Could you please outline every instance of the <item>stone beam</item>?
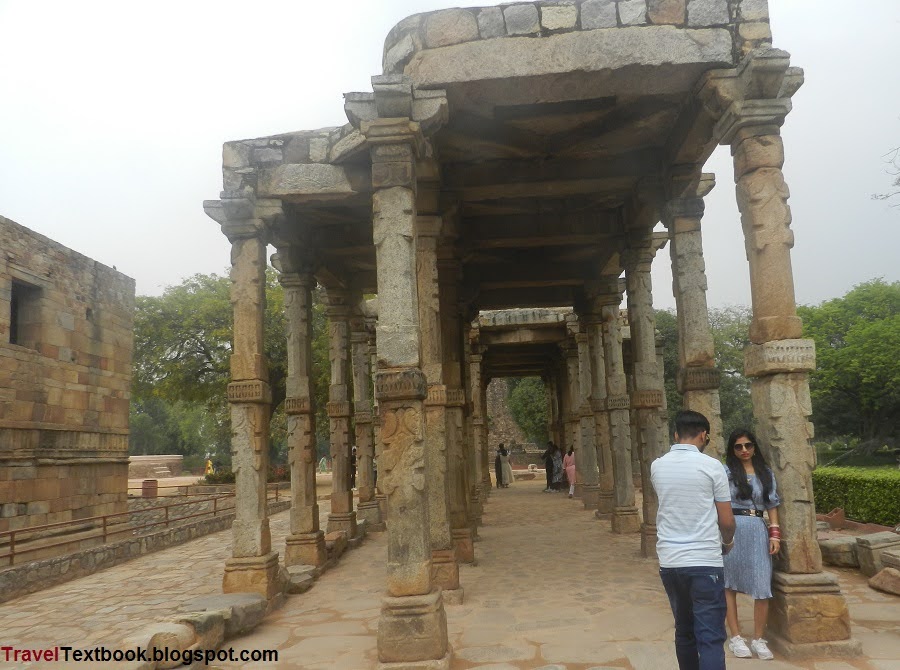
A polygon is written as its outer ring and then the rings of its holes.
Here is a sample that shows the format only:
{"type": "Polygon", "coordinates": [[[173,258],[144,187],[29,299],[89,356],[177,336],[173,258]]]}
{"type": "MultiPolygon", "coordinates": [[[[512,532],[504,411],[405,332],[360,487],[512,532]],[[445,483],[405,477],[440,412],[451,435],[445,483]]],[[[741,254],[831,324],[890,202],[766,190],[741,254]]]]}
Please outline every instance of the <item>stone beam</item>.
{"type": "Polygon", "coordinates": [[[261,170],[259,175],[258,192],[261,197],[283,198],[293,202],[310,202],[342,200],[361,194],[371,193],[371,182],[368,168],[363,166],[341,165],[334,165],[322,163],[307,163],[305,164],[286,164],[261,170]]]}

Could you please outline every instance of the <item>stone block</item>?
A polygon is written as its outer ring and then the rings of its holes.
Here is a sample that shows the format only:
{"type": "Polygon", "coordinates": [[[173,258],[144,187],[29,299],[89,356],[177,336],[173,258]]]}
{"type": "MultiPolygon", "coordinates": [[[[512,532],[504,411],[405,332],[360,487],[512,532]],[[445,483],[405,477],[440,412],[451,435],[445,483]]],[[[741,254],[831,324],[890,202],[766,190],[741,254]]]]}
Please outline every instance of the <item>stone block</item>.
{"type": "Polygon", "coordinates": [[[881,556],[883,567],[889,567],[900,570],[900,550],[889,551],[889,550],[882,552],[881,556]]]}
{"type": "Polygon", "coordinates": [[[379,660],[383,663],[405,663],[427,661],[437,661],[447,656],[448,646],[446,617],[440,590],[435,590],[428,594],[419,596],[388,597],[384,598],[378,629],[378,650],[379,660]]]}
{"type": "Polygon", "coordinates": [[[878,590],[900,596],[900,570],[890,567],[885,567],[867,581],[869,586],[878,590]]]}
{"type": "Polygon", "coordinates": [[[303,593],[309,590],[316,581],[315,571],[307,569],[312,566],[289,566],[287,569],[288,575],[287,592],[290,594],[296,594],[303,593]]]}
{"type": "Polygon", "coordinates": [[[336,560],[342,555],[347,548],[347,531],[333,531],[325,534],[325,543],[326,549],[329,559],[336,560]]]}
{"type": "Polygon", "coordinates": [[[581,10],[581,25],[583,30],[590,30],[602,28],[612,28],[618,26],[617,17],[616,4],[614,0],[586,0],[582,3],[581,10]]]}
{"type": "Polygon", "coordinates": [[[630,26],[645,25],[647,22],[647,6],[645,0],[620,0],[618,7],[619,21],[624,26],[630,26]]]}
{"type": "Polygon", "coordinates": [[[840,567],[859,567],[859,561],[857,555],[857,543],[855,537],[847,536],[834,538],[825,540],[820,540],[818,544],[822,553],[822,559],[825,564],[840,567]]]}
{"type": "Polygon", "coordinates": [[[684,25],[685,21],[686,0],[648,0],[647,7],[647,13],[650,23],[657,24],[684,25]]]}
{"type": "Polygon", "coordinates": [[[768,7],[768,0],[741,0],[740,7],[740,12],[739,19],[743,21],[757,21],[768,20],[769,16],[768,7]]]}
{"type": "Polygon", "coordinates": [[[749,22],[747,23],[741,23],[738,27],[738,34],[742,39],[755,42],[762,41],[772,42],[772,35],[769,22],[749,22]]]}
{"type": "MultiPolygon", "coordinates": [[[[162,652],[165,648],[172,650],[185,650],[195,644],[197,638],[192,627],[186,624],[167,622],[159,622],[150,625],[123,640],[121,648],[137,648],[146,650],[152,659],[154,648],[162,652]]],[[[181,667],[181,660],[165,662],[157,661],[154,667],[160,670],[181,667]]]]}
{"type": "Polygon", "coordinates": [[[451,45],[474,40],[479,38],[479,28],[475,16],[469,11],[462,9],[450,9],[443,11],[438,11],[428,15],[425,24],[425,47],[434,48],[451,45]]]}
{"type": "Polygon", "coordinates": [[[192,612],[174,617],[173,622],[190,626],[194,630],[197,647],[201,649],[217,649],[225,639],[225,617],[223,611],[205,611],[201,612],[192,612]]]}
{"type": "Polygon", "coordinates": [[[573,4],[558,4],[556,5],[548,5],[540,7],[540,15],[542,28],[549,31],[568,30],[575,29],[578,17],[578,7],[573,4]]]}
{"type": "Polygon", "coordinates": [[[221,613],[223,617],[225,640],[252,631],[263,619],[268,608],[268,601],[258,593],[230,593],[220,595],[206,596],[190,599],[182,604],[181,610],[188,613],[199,612],[210,612],[221,613]]]}
{"type": "Polygon", "coordinates": [[[815,346],[813,340],[801,339],[784,339],[775,341],[768,341],[761,344],[750,344],[745,351],[745,375],[749,377],[759,377],[781,373],[804,372],[815,370],[815,346]]]}
{"type": "Polygon", "coordinates": [[[706,27],[716,25],[726,25],[729,21],[729,14],[727,0],[688,0],[687,11],[688,25],[692,27],[706,27]]]}
{"type": "Polygon", "coordinates": [[[857,537],[857,553],[861,572],[868,577],[872,577],[883,569],[882,553],[886,551],[894,552],[900,550],[900,535],[891,531],[886,531],[857,537]]]}
{"type": "Polygon", "coordinates": [[[257,593],[268,599],[273,598],[279,592],[278,571],[278,555],[275,551],[263,556],[227,559],[225,566],[225,573],[223,577],[223,592],[228,593],[257,593]]]}
{"type": "Polygon", "coordinates": [[[482,8],[478,13],[477,20],[480,36],[484,39],[506,36],[506,30],[502,11],[500,7],[482,8]]]}
{"type": "Polygon", "coordinates": [[[534,5],[526,4],[528,5],[512,5],[504,7],[503,12],[508,35],[530,35],[539,34],[541,29],[538,11],[534,5]]]}

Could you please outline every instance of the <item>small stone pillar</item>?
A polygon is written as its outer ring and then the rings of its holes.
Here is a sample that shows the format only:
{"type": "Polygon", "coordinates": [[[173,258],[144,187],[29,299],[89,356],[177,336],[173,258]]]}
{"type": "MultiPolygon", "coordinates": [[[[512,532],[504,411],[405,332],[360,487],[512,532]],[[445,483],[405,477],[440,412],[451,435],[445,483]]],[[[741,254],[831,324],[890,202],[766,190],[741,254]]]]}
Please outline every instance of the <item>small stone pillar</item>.
{"type": "MultiPolygon", "coordinates": [[[[715,184],[714,175],[704,173],[697,184],[684,196],[671,198],[665,207],[664,222],[668,228],[673,280],[673,291],[676,303],[678,334],[679,368],[676,385],[683,398],[683,408],[700,412],[710,420],[710,443],[704,453],[720,459],[724,452],[719,391],[720,375],[715,366],[714,342],[709,321],[706,295],[707,285],[702,245],[701,220],[704,210],[703,197],[711,191],[715,184]]],[[[684,193],[684,186],[673,180],[673,188],[684,193]]]]}
{"type": "Polygon", "coordinates": [[[636,424],[637,448],[640,457],[643,521],[641,525],[641,538],[642,556],[656,558],[656,519],[658,508],[658,499],[650,477],[650,467],[653,461],[664,453],[667,446],[666,434],[660,412],[664,399],[664,389],[661,383],[662,377],[657,367],[655,314],[652,302],[651,263],[656,252],[650,231],[631,240],[632,246],[624,253],[635,387],[631,395],[632,416],[636,424]]]}
{"type": "Polygon", "coordinates": [[[326,315],[328,319],[329,337],[329,351],[331,367],[331,379],[327,409],[330,427],[330,444],[332,460],[332,478],[331,511],[329,515],[327,529],[329,533],[339,531],[347,533],[348,539],[356,536],[356,513],[353,508],[353,496],[350,483],[350,451],[349,436],[351,411],[350,392],[350,364],[349,325],[350,309],[348,296],[345,292],[334,289],[327,289],[326,315]]]}
{"type": "Polygon", "coordinates": [[[609,437],[609,421],[606,400],[607,396],[605,362],[603,338],[602,306],[594,304],[592,299],[591,311],[584,319],[587,325],[591,375],[591,406],[593,414],[594,439],[598,469],[597,517],[609,515],[613,512],[614,478],[611,447],[609,437]]]}
{"type": "Polygon", "coordinates": [[[426,492],[429,509],[430,533],[432,556],[432,582],[442,589],[447,602],[461,603],[462,599],[459,577],[459,569],[453,545],[450,524],[450,506],[448,478],[447,419],[447,387],[443,384],[444,360],[439,293],[437,246],[443,223],[439,216],[418,216],[416,226],[417,242],[416,259],[418,302],[421,342],[422,366],[428,385],[428,391],[425,403],[426,433],[425,438],[425,460],[426,492]]]}
{"type": "Polygon", "coordinates": [[[469,378],[472,407],[473,449],[475,480],[471,501],[475,507],[474,512],[477,525],[481,525],[481,518],[483,511],[483,505],[490,491],[490,474],[484,463],[485,459],[481,454],[486,451],[487,433],[486,416],[484,410],[484,404],[485,388],[482,381],[482,355],[478,353],[469,355],[469,378]],[[486,476],[489,483],[484,484],[486,476]]]}
{"type": "Polygon", "coordinates": [[[618,533],[631,533],[640,531],[640,518],[635,503],[632,463],[629,411],[630,404],[624,367],[622,347],[622,335],[619,320],[619,306],[622,294],[617,292],[602,306],[604,351],[605,357],[607,393],[606,404],[609,423],[609,436],[613,462],[614,482],[614,504],[612,514],[612,531],[618,533]]]}
{"type": "Polygon", "coordinates": [[[802,82],[802,71],[789,67],[788,53],[770,48],[751,52],[732,79],[717,93],[729,103],[716,129],[722,143],[731,145],[738,203],[750,273],[753,318],[750,327],[750,344],[745,353],[745,375],[751,379],[751,392],[760,441],[766,447],[783,502],[778,512],[783,535],[781,551],[776,560],[770,624],[772,644],[790,658],[812,655],[835,656],[860,653],[860,644],[851,639],[847,603],[833,574],[823,572],[817,537],[811,474],[816,458],[811,443],[813,428],[808,419],[812,412],[807,374],[815,368],[814,342],[802,338],[801,322],[796,313],[790,253],[794,243],[788,199],[789,193],[782,171],[784,153],[779,128],[791,106],[789,98],[802,82]]]}
{"type": "Polygon", "coordinates": [[[278,574],[278,553],[271,550],[271,539],[267,509],[267,489],[269,424],[271,392],[268,382],[268,369],[264,351],[265,274],[266,266],[266,217],[279,217],[282,213],[279,201],[261,201],[240,197],[204,203],[206,213],[220,223],[231,244],[231,298],[234,314],[234,345],[231,360],[231,382],[228,386],[227,397],[231,410],[232,450],[232,468],[235,475],[235,520],[233,524],[232,558],[226,561],[223,582],[223,592],[256,592],[271,600],[279,591],[278,574]]]}
{"type": "Polygon", "coordinates": [[[385,529],[378,502],[375,498],[375,491],[373,462],[375,454],[374,439],[374,420],[370,392],[370,383],[371,377],[369,347],[370,336],[364,318],[354,318],[351,323],[351,354],[353,383],[355,440],[358,460],[357,483],[358,498],[357,519],[366,520],[366,530],[381,531],[385,529]]]}
{"type": "Polygon", "coordinates": [[[373,239],[376,250],[379,312],[376,329],[378,357],[375,390],[381,421],[380,440],[384,448],[379,459],[379,484],[387,495],[388,519],[387,595],[383,602],[378,629],[378,655],[385,668],[449,667],[449,651],[446,617],[440,588],[433,588],[429,509],[426,495],[425,402],[428,381],[420,366],[420,331],[416,271],[416,161],[425,146],[419,124],[408,119],[413,115],[413,93],[410,81],[402,76],[373,77],[374,97],[378,115],[384,117],[361,122],[361,131],[368,141],[372,162],[373,239]]]}
{"type": "Polygon", "coordinates": [[[309,271],[309,265],[294,260],[299,251],[289,248],[278,252],[282,273],[279,279],[284,289],[284,301],[287,324],[286,354],[288,365],[286,384],[285,413],[287,417],[288,458],[291,474],[291,495],[290,532],[285,541],[285,566],[302,565],[323,566],[326,560],[324,537],[319,525],[319,510],[316,493],[315,395],[313,390],[311,289],[315,286],[315,279],[309,271]]]}
{"type": "MultiPolygon", "coordinates": [[[[567,341],[562,345],[566,366],[565,405],[565,425],[566,445],[564,456],[570,447],[575,450],[576,472],[576,478],[575,495],[580,496],[584,483],[584,468],[582,446],[579,439],[581,435],[579,369],[579,350],[576,342],[577,334],[573,333],[567,341]]],[[[563,484],[567,489],[569,485],[567,473],[563,472],[563,484]]],[[[570,331],[577,331],[577,323],[573,321],[569,325],[570,331]]]]}
{"type": "Polygon", "coordinates": [[[576,337],[578,356],[578,399],[580,430],[579,432],[582,469],[579,473],[583,483],[581,498],[585,509],[592,510],[598,509],[600,492],[597,453],[595,441],[596,421],[591,403],[592,381],[590,342],[587,325],[583,325],[576,337]]]}

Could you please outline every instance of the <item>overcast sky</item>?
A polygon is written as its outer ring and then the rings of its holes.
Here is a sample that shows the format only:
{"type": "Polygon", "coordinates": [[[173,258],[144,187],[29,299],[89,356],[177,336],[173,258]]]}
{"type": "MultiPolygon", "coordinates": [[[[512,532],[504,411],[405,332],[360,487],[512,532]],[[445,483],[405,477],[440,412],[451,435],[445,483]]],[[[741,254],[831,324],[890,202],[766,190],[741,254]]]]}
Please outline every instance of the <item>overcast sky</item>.
{"type": "MultiPolygon", "coordinates": [[[[453,6],[452,0],[346,0],[320,3],[297,0],[138,2],[0,0],[0,214],[137,279],[138,294],[154,294],[194,273],[223,273],[228,264],[228,244],[217,225],[202,213],[202,200],[217,198],[221,187],[221,146],[224,141],[344,124],[342,92],[370,90],[370,76],[379,73],[383,40],[390,28],[408,14],[453,6]]],[[[783,130],[796,241],[793,260],[798,302],[810,304],[842,295],[855,284],[880,276],[891,281],[900,280],[900,208],[870,198],[890,187],[884,154],[900,144],[900,0],[769,0],[775,46],[788,50],[807,75],[783,130]]],[[[720,147],[705,169],[717,173],[718,185],[708,199],[704,228],[710,305],[749,304],[749,283],[728,151],[720,147]]],[[[667,251],[654,263],[654,293],[658,307],[673,306],[667,251]]]]}

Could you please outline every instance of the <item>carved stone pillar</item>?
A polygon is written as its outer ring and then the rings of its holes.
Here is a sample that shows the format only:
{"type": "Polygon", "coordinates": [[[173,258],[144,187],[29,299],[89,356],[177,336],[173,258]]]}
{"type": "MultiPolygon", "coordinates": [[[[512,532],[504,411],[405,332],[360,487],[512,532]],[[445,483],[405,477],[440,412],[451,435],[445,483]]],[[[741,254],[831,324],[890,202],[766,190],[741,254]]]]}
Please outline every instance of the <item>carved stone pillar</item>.
{"type": "Polygon", "coordinates": [[[679,368],[676,384],[683,397],[683,408],[698,411],[710,420],[710,442],[704,453],[720,459],[724,449],[719,392],[719,372],[715,367],[715,353],[706,300],[707,282],[702,248],[701,219],[704,209],[703,198],[715,185],[713,174],[704,174],[690,196],[670,199],[666,206],[664,219],[669,231],[674,296],[676,303],[678,331],[679,368]]]}
{"type": "Polygon", "coordinates": [[[310,272],[294,272],[302,265],[293,261],[294,249],[278,251],[282,268],[280,280],[284,290],[284,301],[287,324],[287,336],[286,349],[288,368],[286,384],[285,413],[287,417],[288,458],[291,471],[291,493],[290,534],[286,537],[285,565],[312,565],[318,567],[324,565],[326,558],[324,535],[319,526],[319,510],[316,494],[315,392],[313,388],[311,291],[316,282],[310,272]]]}
{"type": "Polygon", "coordinates": [[[619,304],[621,293],[611,297],[617,301],[602,306],[604,351],[605,357],[607,393],[606,405],[609,424],[609,436],[613,462],[614,482],[614,503],[612,515],[612,530],[617,533],[628,533],[640,531],[640,520],[635,503],[632,463],[629,412],[630,403],[625,375],[622,348],[622,335],[619,320],[619,304]]]}
{"type": "Polygon", "coordinates": [[[578,378],[579,394],[578,399],[579,405],[581,457],[582,469],[580,473],[583,483],[581,496],[585,509],[597,510],[599,506],[599,495],[600,491],[596,444],[595,443],[596,421],[591,403],[592,385],[592,379],[590,347],[590,338],[587,332],[588,327],[584,325],[581,332],[576,337],[578,354],[579,372],[578,378]]]}
{"type": "Polygon", "coordinates": [[[772,643],[790,658],[816,654],[839,655],[860,653],[860,644],[850,638],[849,616],[846,602],[833,575],[823,572],[817,539],[811,475],[816,457],[811,444],[812,432],[808,374],[815,366],[814,343],[801,338],[801,323],[796,313],[790,254],[794,239],[790,226],[789,192],[782,171],[784,153],[779,128],[790,108],[790,97],[802,81],[802,70],[789,67],[788,53],[772,48],[750,52],[732,80],[726,80],[718,95],[729,104],[716,129],[722,143],[731,145],[738,201],[750,273],[753,316],[750,328],[751,344],[745,352],[745,374],[752,379],[751,391],[760,440],[767,449],[783,501],[778,513],[783,535],[781,551],[776,560],[770,621],[772,643]]]}
{"type": "MultiPolygon", "coordinates": [[[[440,590],[432,584],[429,508],[425,491],[425,401],[428,382],[421,368],[420,331],[416,269],[416,161],[425,148],[420,124],[409,119],[417,115],[416,97],[409,79],[401,76],[385,76],[372,78],[374,91],[365,113],[379,116],[374,121],[359,121],[361,133],[367,138],[372,162],[373,241],[376,249],[378,299],[376,397],[381,420],[380,433],[379,484],[387,496],[387,530],[388,538],[387,589],[378,626],[378,654],[383,668],[449,667],[447,624],[440,590]]],[[[439,92],[434,92],[435,114],[446,118],[446,101],[439,92]]],[[[348,116],[356,119],[347,102],[348,116]]]]}
{"type": "Polygon", "coordinates": [[[473,447],[476,470],[476,483],[479,507],[476,511],[477,517],[477,524],[481,525],[481,510],[490,490],[490,472],[485,466],[485,459],[482,453],[486,451],[487,435],[487,429],[485,407],[485,389],[482,379],[482,354],[470,354],[469,359],[469,378],[472,407],[473,447]],[[485,484],[485,478],[489,480],[485,484]]]}
{"type": "MultiPolygon", "coordinates": [[[[577,333],[565,343],[563,350],[566,364],[565,413],[566,454],[570,447],[575,449],[576,473],[576,484],[575,491],[579,498],[584,484],[584,468],[582,446],[579,439],[581,430],[580,407],[579,351],[576,343],[577,333]]],[[[569,486],[567,476],[564,472],[563,480],[565,487],[569,486]]],[[[573,328],[577,329],[577,324],[573,324],[573,328]]]]}
{"type": "MultiPolygon", "coordinates": [[[[377,463],[383,450],[380,435],[381,420],[378,405],[377,397],[373,397],[373,420],[372,427],[374,447],[374,459],[372,473],[375,490],[375,500],[378,506],[381,520],[383,527],[376,527],[375,530],[385,530],[387,521],[387,498],[382,489],[378,480],[377,463]]],[[[377,367],[377,359],[376,330],[377,318],[366,317],[366,326],[369,337],[368,344],[370,378],[373,384],[377,367]]]]}
{"type": "Polygon", "coordinates": [[[359,499],[357,507],[357,517],[366,521],[366,528],[377,531],[385,530],[378,502],[375,498],[375,490],[373,462],[375,454],[373,426],[374,420],[370,391],[371,370],[370,369],[369,336],[364,318],[357,318],[352,321],[351,344],[351,351],[353,386],[355,439],[358,460],[357,487],[359,499]]]}
{"type": "Polygon", "coordinates": [[[437,255],[437,244],[443,222],[439,216],[418,216],[417,221],[417,252],[416,263],[419,316],[421,336],[422,367],[428,383],[428,393],[425,403],[426,420],[425,457],[426,492],[429,509],[430,533],[432,556],[432,582],[443,590],[447,602],[462,603],[462,592],[459,581],[459,570],[451,535],[448,475],[447,424],[447,390],[443,376],[444,360],[439,291],[437,255]]]}
{"type": "Polygon", "coordinates": [[[492,462],[490,462],[488,437],[489,433],[487,397],[487,388],[490,382],[490,378],[483,378],[483,385],[481,389],[481,406],[482,428],[480,435],[481,440],[479,446],[479,452],[481,460],[482,482],[482,493],[486,499],[492,490],[490,475],[492,462]]]}
{"type": "MultiPolygon", "coordinates": [[[[469,502],[469,522],[473,532],[477,536],[477,528],[481,523],[483,513],[481,475],[481,463],[478,451],[478,428],[476,424],[476,412],[474,386],[472,378],[473,370],[476,370],[480,385],[480,355],[477,364],[473,362],[470,347],[466,346],[464,352],[464,361],[466,401],[464,421],[466,439],[465,448],[469,502]]],[[[470,334],[467,329],[466,338],[467,343],[470,334]]]]}
{"type": "Polygon", "coordinates": [[[347,295],[341,291],[328,289],[326,315],[328,319],[331,375],[327,408],[330,427],[330,445],[332,460],[332,478],[331,511],[329,515],[327,529],[329,533],[339,531],[346,532],[349,539],[356,536],[356,513],[353,508],[353,498],[350,479],[350,452],[349,435],[351,411],[350,390],[350,360],[349,325],[350,309],[347,295]]]}
{"type": "Polygon", "coordinates": [[[555,444],[559,445],[562,439],[560,426],[561,420],[561,414],[559,396],[559,383],[557,374],[552,374],[549,380],[550,410],[550,438],[555,444]]]}
{"type": "Polygon", "coordinates": [[[224,198],[219,202],[204,203],[206,213],[220,223],[231,244],[231,299],[234,315],[234,352],[231,358],[231,382],[228,386],[227,396],[231,411],[232,449],[232,468],[235,474],[235,520],[232,526],[233,534],[232,557],[226,561],[222,587],[224,592],[257,592],[271,600],[278,592],[278,553],[272,551],[267,505],[268,442],[271,395],[264,349],[264,327],[266,250],[265,215],[277,216],[281,214],[280,204],[275,201],[257,201],[247,198],[224,198]]]}
{"type": "Polygon", "coordinates": [[[473,563],[475,559],[472,530],[469,521],[469,499],[468,470],[466,462],[464,417],[465,395],[463,388],[463,336],[460,315],[457,307],[460,264],[452,256],[452,252],[439,253],[439,293],[441,309],[442,343],[444,358],[444,382],[447,387],[447,404],[446,408],[448,464],[449,514],[452,540],[457,560],[462,563],[473,563]]]}
{"type": "Polygon", "coordinates": [[[591,406],[593,415],[594,440],[598,470],[598,501],[596,514],[598,518],[612,514],[613,508],[614,476],[611,447],[609,437],[609,421],[606,403],[607,394],[605,357],[603,345],[603,323],[601,313],[602,307],[598,305],[585,317],[588,333],[589,354],[591,359],[591,406]]]}
{"type": "Polygon", "coordinates": [[[660,412],[664,398],[664,390],[658,368],[656,350],[656,322],[652,301],[651,266],[655,251],[650,232],[630,241],[633,246],[624,253],[635,387],[631,395],[632,416],[636,424],[637,446],[640,457],[643,517],[641,528],[642,556],[656,558],[656,519],[658,507],[658,499],[650,478],[650,467],[653,461],[665,452],[667,445],[666,434],[660,412]]]}

